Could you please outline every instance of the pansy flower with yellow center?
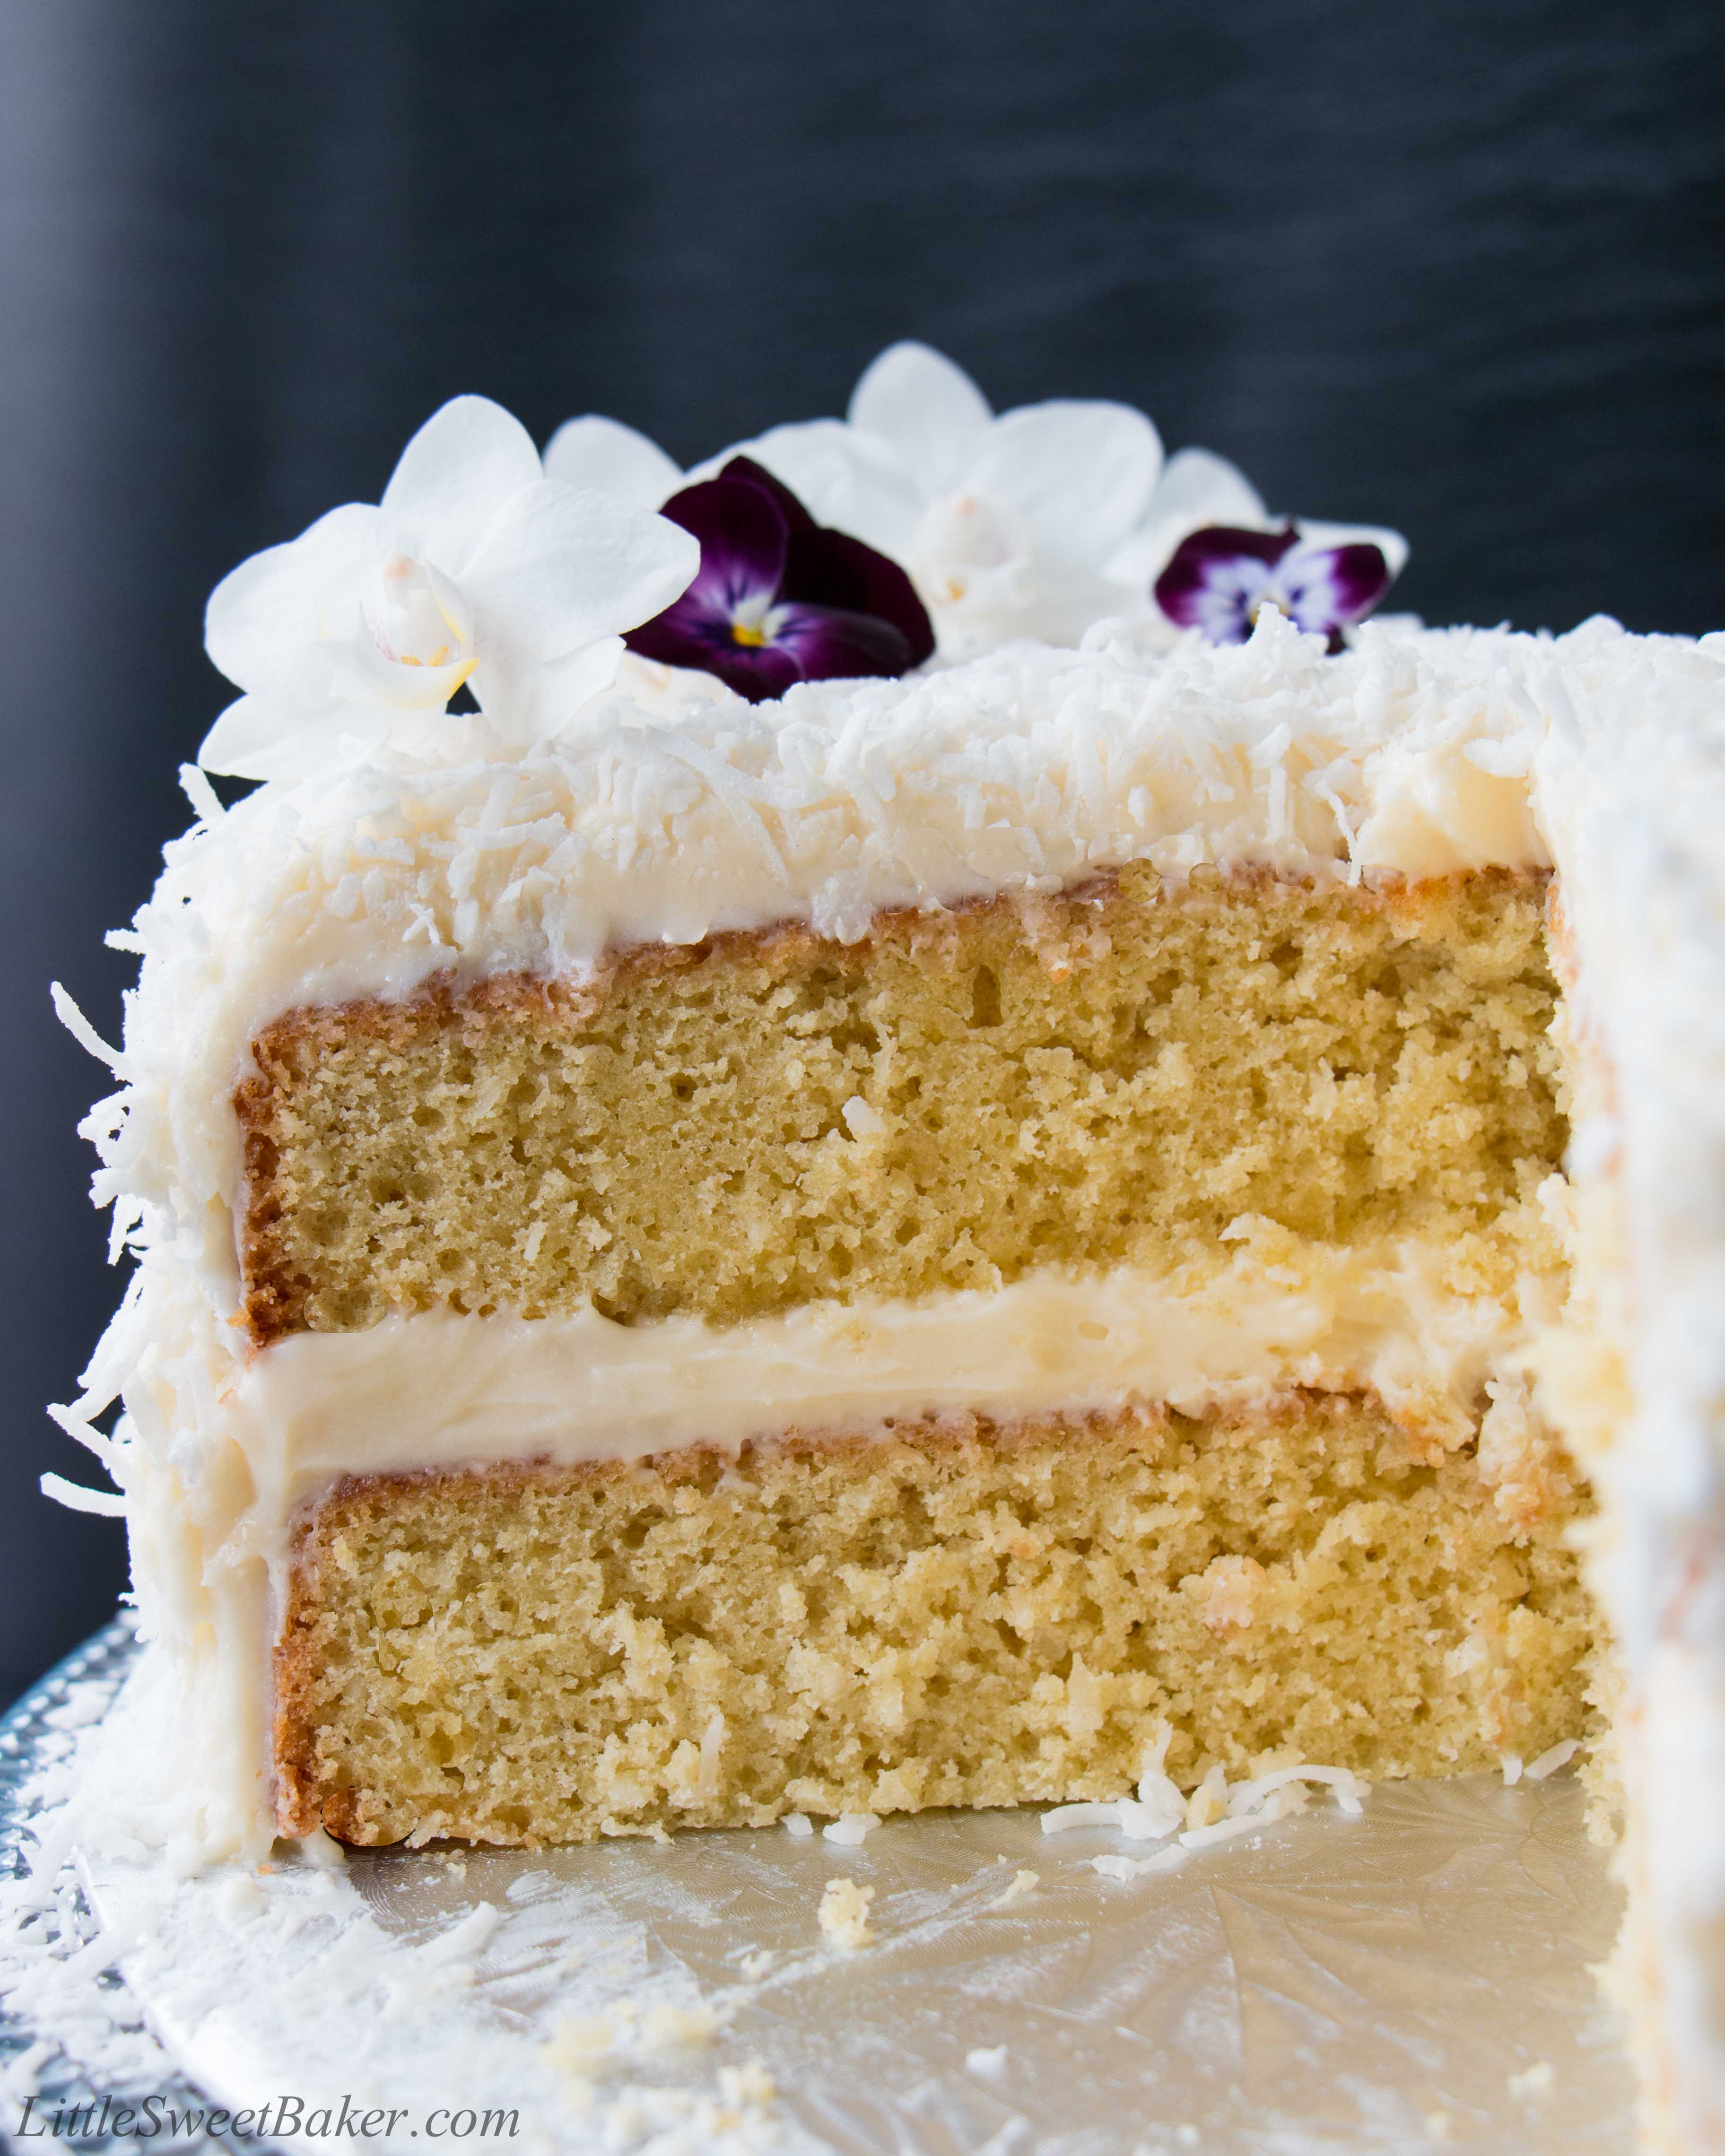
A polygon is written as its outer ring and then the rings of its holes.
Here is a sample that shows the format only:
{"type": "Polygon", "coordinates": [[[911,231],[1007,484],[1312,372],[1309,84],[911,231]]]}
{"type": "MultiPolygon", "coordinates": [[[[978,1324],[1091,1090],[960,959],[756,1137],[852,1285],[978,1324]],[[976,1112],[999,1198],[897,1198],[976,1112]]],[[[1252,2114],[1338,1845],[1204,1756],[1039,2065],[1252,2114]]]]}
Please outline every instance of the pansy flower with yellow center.
{"type": "Polygon", "coordinates": [[[799,680],[901,675],[932,655],[935,638],[926,611],[904,570],[859,540],[819,526],[792,490],[747,458],[732,457],[715,478],[681,489],[665,502],[662,514],[700,542],[701,565],[686,590],[660,613],[628,634],[629,649],[652,660],[711,672],[752,703],[778,698],[799,680]]]}

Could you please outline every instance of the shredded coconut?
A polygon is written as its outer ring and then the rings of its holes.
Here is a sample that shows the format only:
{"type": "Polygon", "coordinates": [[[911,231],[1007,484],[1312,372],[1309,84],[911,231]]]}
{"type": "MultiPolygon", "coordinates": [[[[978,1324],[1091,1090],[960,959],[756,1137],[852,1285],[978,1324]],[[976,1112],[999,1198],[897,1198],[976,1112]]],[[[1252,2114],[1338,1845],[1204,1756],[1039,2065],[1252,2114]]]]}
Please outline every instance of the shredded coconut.
{"type": "Polygon", "coordinates": [[[836,1845],[849,1846],[859,1845],[881,1823],[880,1817],[871,1813],[843,1814],[839,1819],[822,1828],[824,1840],[836,1845]]]}
{"type": "Polygon", "coordinates": [[[1250,1833],[1307,1807],[1309,1784],[1329,1787],[1341,1812],[1358,1816],[1370,1786],[1347,1769],[1295,1763],[1283,1764],[1229,1788],[1224,1768],[1213,1764],[1189,1798],[1183,1797],[1162,1769],[1172,1732],[1163,1723],[1147,1758],[1137,1799],[1054,1806],[1042,1815],[1042,1831],[1052,1834],[1086,1826],[1117,1828],[1129,1840],[1164,1840],[1186,1824],[1175,1845],[1147,1860],[1104,1855],[1091,1859],[1091,1866],[1104,1876],[1127,1880],[1176,1867],[1187,1851],[1204,1848],[1250,1833]]]}

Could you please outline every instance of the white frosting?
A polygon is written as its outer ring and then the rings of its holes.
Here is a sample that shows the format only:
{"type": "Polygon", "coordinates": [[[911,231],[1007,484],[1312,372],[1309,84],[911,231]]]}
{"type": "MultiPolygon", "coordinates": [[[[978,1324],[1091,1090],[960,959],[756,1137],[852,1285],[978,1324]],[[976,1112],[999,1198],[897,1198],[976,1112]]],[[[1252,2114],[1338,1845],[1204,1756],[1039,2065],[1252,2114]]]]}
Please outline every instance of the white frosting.
{"type": "Polygon", "coordinates": [[[1632,1410],[1587,1461],[1604,1506],[1605,1538],[1594,1571],[1626,1661],[1632,1692],[1617,1727],[1650,1893],[1640,1919],[1651,1928],[1662,1984],[1663,2048],[1673,2071],[1682,2147],[1725,2147],[1725,635],[1663,644],[1657,674],[1646,673],[1643,641],[1595,624],[1589,668],[1557,682],[1552,733],[1538,766],[1538,810],[1558,862],[1576,967],[1569,1020],[1595,1073],[1596,1114],[1577,1130],[1570,1164],[1584,1199],[1614,1220],[1619,1276],[1594,1285],[1626,1369],[1632,1410]]]}
{"type": "MultiPolygon", "coordinates": [[[[807,1307],[720,1329],[691,1317],[624,1327],[592,1311],[539,1320],[436,1314],[388,1319],[362,1333],[292,1335],[250,1360],[225,1402],[257,1493],[253,1512],[270,1551],[280,1523],[338,1476],[514,1459],[574,1462],[638,1457],[699,1442],[727,1449],[785,1431],[869,1431],[891,1415],[963,1409],[1005,1419],[1060,1409],[1111,1409],[1136,1398],[1195,1413],[1221,1400],[1260,1398],[1291,1385],[1376,1390],[1412,1421],[1472,1428],[1471,1404],[1527,1337],[1522,1313],[1446,1291],[1438,1251],[1408,1244],[1364,1253],[1317,1247],[1266,1269],[1244,1250],[1233,1264],[1199,1280],[1123,1268],[1095,1279],[1041,1273],[993,1291],[807,1307]]],[[[1555,1311],[1553,1283],[1530,1278],[1520,1300],[1527,1314],[1555,1311]]]]}

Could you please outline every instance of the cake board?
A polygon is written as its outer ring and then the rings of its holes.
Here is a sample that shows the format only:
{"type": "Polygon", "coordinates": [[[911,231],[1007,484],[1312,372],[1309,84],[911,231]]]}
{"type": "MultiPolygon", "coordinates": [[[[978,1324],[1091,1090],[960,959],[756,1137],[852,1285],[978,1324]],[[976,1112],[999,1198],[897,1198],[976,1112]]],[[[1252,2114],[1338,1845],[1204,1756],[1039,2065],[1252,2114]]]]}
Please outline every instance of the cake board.
{"type": "MultiPolygon", "coordinates": [[[[1045,1835],[1036,1810],[891,1818],[852,1844],[775,1828],[611,1841],[561,1851],[395,1850],[177,1877],[158,1860],[77,1859],[90,1909],[125,1947],[116,2019],[135,2002],[164,2048],[151,2089],[183,2107],[301,2105],[265,2143],[405,2149],[429,2138],[546,2153],[726,2150],[1063,2156],[1199,2150],[1240,2156],[1444,2148],[1625,2156],[1632,2144],[1632,2087],[1620,2030],[1590,1971],[1609,1951],[1621,1909],[1604,1852],[1587,1839],[1584,1790],[1569,1774],[1507,1788],[1495,1776],[1378,1787],[1357,1819],[1323,1804],[1150,1875],[1100,1876],[1092,1859],[1146,1853],[1106,1828],[1045,1835]],[[840,1877],[871,1890],[872,1943],[847,1951],[817,1921],[825,1887],[840,1877]]],[[[18,1869],[30,1841],[32,1767],[100,1716],[136,1648],[113,1626],[37,1686],[0,1725],[0,1864],[18,1869]]],[[[105,2092],[97,2071],[72,2073],[26,1989],[0,2017],[0,2072],[13,2072],[4,2125],[16,2134],[25,2079],[39,2090],[28,2124],[105,2092]]],[[[255,2146],[207,2124],[194,2133],[106,2135],[106,2146],[255,2146]]]]}

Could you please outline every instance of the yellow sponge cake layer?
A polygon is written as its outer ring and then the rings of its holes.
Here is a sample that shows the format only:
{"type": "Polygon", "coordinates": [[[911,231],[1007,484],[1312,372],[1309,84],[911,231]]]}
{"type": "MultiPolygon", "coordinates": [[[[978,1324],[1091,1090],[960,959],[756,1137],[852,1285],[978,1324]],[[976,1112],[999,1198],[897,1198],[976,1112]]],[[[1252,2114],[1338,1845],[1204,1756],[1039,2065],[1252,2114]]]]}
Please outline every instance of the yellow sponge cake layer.
{"type": "Polygon", "coordinates": [[[817,1301],[996,1287],[1037,1265],[1168,1267],[1208,1250],[1243,1214],[1334,1244],[1424,1235],[1455,1245],[1528,1202],[1564,1145],[1541,875],[1506,872],[1370,890],[1201,871],[1177,895],[1142,865],[1056,897],[1014,896],[945,912],[880,916],[862,942],[840,944],[801,927],[627,952],[584,983],[508,977],[459,992],[291,1013],[263,1030],[238,1102],[247,1138],[246,1310],[254,1337],[363,1328],[393,1310],[550,1314],[593,1305],[627,1322],[686,1313],[730,1323],[817,1301]]]}
{"type": "Polygon", "coordinates": [[[1002,1427],[971,1416],[903,1421],[868,1438],[747,1445],[737,1458],[696,1448],[630,1465],[503,1469],[347,1481],[302,1525],[276,1666],[280,1825],[369,1844],[446,1835],[501,1843],[557,1843],[659,1825],[761,1824],[796,1807],[824,1813],[1121,1795],[1136,1781],[1157,1718],[1173,1726],[1168,1770],[1189,1786],[1214,1762],[1235,1774],[1278,1748],[1375,1776],[1464,1772],[1584,1731],[1592,1624],[1565,1530],[1584,1502],[1560,1460],[1509,1504],[1471,1445],[1438,1458],[1411,1444],[1370,1397],[1289,1394],[1245,1411],[1192,1418],[1156,1409],[1002,1427]]]}

